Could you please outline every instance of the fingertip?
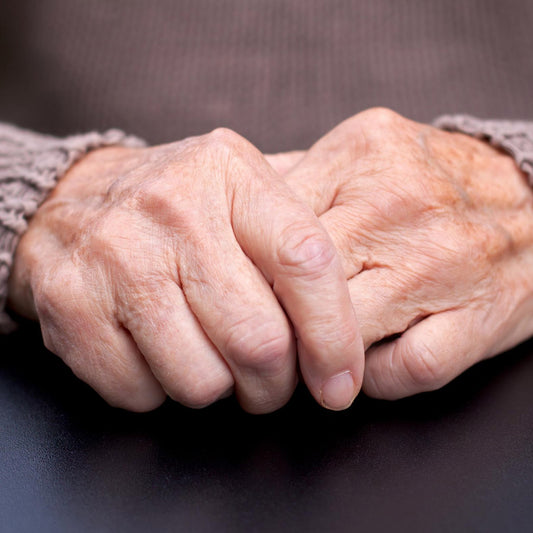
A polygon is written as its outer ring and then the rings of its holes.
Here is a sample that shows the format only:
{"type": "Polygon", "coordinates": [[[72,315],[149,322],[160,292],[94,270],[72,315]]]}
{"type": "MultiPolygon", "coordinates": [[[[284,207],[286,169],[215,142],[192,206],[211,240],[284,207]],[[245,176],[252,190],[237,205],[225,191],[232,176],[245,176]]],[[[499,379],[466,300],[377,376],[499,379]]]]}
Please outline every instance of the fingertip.
{"type": "Polygon", "coordinates": [[[58,354],[70,368],[75,376],[93,388],[110,406],[134,412],[145,412],[153,410],[160,406],[166,399],[166,394],[159,382],[155,377],[127,331],[121,328],[116,328],[109,324],[103,324],[100,330],[100,339],[96,340],[88,336],[75,345],[70,338],[62,339],[58,342],[59,346],[58,354]]]}
{"type": "Polygon", "coordinates": [[[403,345],[407,344],[405,336],[389,342],[384,342],[367,350],[365,370],[363,381],[363,390],[366,395],[373,398],[387,400],[398,400],[423,391],[434,389],[429,382],[423,385],[408,369],[411,363],[404,355],[403,345]]]}
{"type": "Polygon", "coordinates": [[[295,390],[298,383],[298,378],[295,374],[292,386],[286,387],[281,394],[277,393],[274,395],[268,394],[264,394],[261,396],[257,396],[251,401],[237,393],[238,400],[243,410],[250,414],[256,415],[272,413],[285,406],[291,398],[295,390]]]}
{"type": "Polygon", "coordinates": [[[371,348],[366,352],[366,361],[362,387],[363,392],[371,398],[391,400],[401,398],[403,388],[395,381],[393,369],[392,356],[395,341],[391,341],[371,348]]]}
{"type": "Polygon", "coordinates": [[[214,375],[204,379],[198,377],[195,372],[188,369],[181,374],[174,374],[174,380],[166,379],[166,383],[163,389],[165,396],[168,396],[171,400],[191,409],[203,409],[215,403],[220,400],[230,397],[233,392],[233,379],[230,373],[218,376],[214,375]]]}
{"type": "Polygon", "coordinates": [[[349,408],[352,404],[359,391],[354,380],[352,372],[348,370],[329,378],[323,385],[320,391],[320,402],[323,407],[327,409],[337,411],[349,408]]]}
{"type": "MultiPolygon", "coordinates": [[[[300,366],[304,380],[311,393],[319,404],[327,409],[337,411],[349,408],[361,390],[364,370],[364,351],[361,342],[354,341],[342,350],[335,350],[329,351],[329,357],[323,354],[312,354],[300,344],[299,349],[300,366]]],[[[357,340],[361,340],[358,335],[357,340]]]]}
{"type": "Polygon", "coordinates": [[[110,397],[102,396],[110,406],[137,413],[143,413],[153,411],[162,405],[168,396],[161,387],[152,391],[144,392],[138,395],[124,394],[120,394],[117,396],[110,397]]]}

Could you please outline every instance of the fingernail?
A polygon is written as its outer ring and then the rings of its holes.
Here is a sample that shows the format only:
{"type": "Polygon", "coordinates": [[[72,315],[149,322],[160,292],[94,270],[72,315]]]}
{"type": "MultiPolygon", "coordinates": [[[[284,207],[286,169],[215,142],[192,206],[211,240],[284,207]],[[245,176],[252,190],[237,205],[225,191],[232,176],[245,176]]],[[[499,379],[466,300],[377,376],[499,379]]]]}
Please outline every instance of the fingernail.
{"type": "Polygon", "coordinates": [[[321,402],[324,407],[331,410],[342,410],[348,408],[354,401],[356,394],[354,382],[352,374],[350,371],[345,371],[330,378],[323,386],[320,392],[321,402]]]}

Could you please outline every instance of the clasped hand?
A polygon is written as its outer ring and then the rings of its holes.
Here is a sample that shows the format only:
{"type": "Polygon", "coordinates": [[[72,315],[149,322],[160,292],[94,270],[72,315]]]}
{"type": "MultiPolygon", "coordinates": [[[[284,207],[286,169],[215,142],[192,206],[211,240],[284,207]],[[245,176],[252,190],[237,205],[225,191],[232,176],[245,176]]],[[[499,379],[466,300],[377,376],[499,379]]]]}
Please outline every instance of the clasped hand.
{"type": "Polygon", "coordinates": [[[223,129],[167,145],[136,149],[117,147],[99,149],[86,156],[67,173],[31,221],[19,245],[10,282],[10,305],[17,312],[39,320],[45,345],[113,405],[142,412],[157,407],[167,395],[189,407],[202,407],[234,392],[244,409],[256,413],[273,411],[288,402],[300,374],[314,398],[329,409],[348,407],[362,387],[371,396],[393,399],[442,386],[477,361],[496,354],[533,335],[533,194],[512,159],[478,140],[412,122],[388,110],[372,109],[347,119],[306,151],[264,156],[240,135],[223,129]]]}

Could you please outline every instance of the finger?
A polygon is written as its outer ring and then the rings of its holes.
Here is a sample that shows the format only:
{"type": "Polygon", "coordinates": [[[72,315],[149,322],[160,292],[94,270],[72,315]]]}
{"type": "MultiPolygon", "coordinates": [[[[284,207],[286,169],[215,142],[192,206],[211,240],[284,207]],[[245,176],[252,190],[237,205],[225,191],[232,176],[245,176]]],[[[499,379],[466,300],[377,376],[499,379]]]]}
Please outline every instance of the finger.
{"type": "Polygon", "coordinates": [[[92,270],[90,276],[93,291],[88,291],[83,270],[77,269],[68,261],[64,261],[56,268],[48,269],[44,277],[37,276],[33,289],[35,305],[39,318],[45,346],[51,351],[61,357],[77,376],[91,386],[111,405],[134,411],[147,411],[155,408],[163,402],[166,396],[129,334],[113,316],[109,294],[104,283],[97,283],[92,270]],[[100,289],[95,293],[94,287],[100,289]]]}
{"type": "Polygon", "coordinates": [[[394,272],[387,268],[374,268],[360,273],[348,281],[349,290],[352,303],[356,311],[365,349],[373,344],[389,336],[404,332],[407,328],[427,315],[430,303],[425,301],[416,303],[416,298],[411,298],[414,291],[403,282],[398,281],[394,272]]]}
{"type": "Polygon", "coordinates": [[[365,224],[363,219],[363,213],[358,213],[355,206],[348,208],[341,206],[334,206],[319,217],[320,221],[328,233],[339,255],[343,270],[347,279],[351,279],[365,269],[371,266],[376,255],[382,251],[381,247],[377,251],[376,248],[380,243],[376,242],[376,237],[377,231],[373,233],[374,244],[369,245],[365,237],[368,230],[364,231],[365,224]]]}
{"type": "Polygon", "coordinates": [[[282,174],[284,179],[297,198],[301,200],[309,206],[318,217],[331,208],[340,188],[341,182],[341,175],[338,171],[338,167],[330,164],[329,159],[324,159],[321,151],[316,151],[313,147],[310,151],[306,152],[299,162],[282,174]]]}
{"type": "Polygon", "coordinates": [[[479,360],[485,355],[485,345],[479,335],[480,328],[473,317],[471,310],[459,309],[432,315],[406,331],[402,336],[396,340],[368,349],[363,388],[366,394],[373,397],[393,400],[421,392],[439,389],[479,360]]]}
{"type": "Polygon", "coordinates": [[[329,210],[334,204],[347,179],[353,182],[353,177],[366,171],[364,157],[368,147],[367,131],[359,125],[359,119],[351,117],[338,125],[320,139],[305,153],[303,158],[284,177],[286,182],[296,195],[312,208],[315,214],[319,216],[329,210]]]}
{"type": "Polygon", "coordinates": [[[225,396],[233,386],[233,377],[230,370],[218,351],[208,338],[190,309],[182,291],[174,281],[170,280],[165,282],[159,281],[152,285],[145,282],[138,282],[135,295],[130,294],[127,300],[121,305],[120,320],[128,329],[155,376],[169,396],[176,401],[189,407],[198,408],[204,407],[225,396]]]}
{"type": "Polygon", "coordinates": [[[78,324],[73,324],[71,318],[66,325],[64,320],[59,324],[52,324],[48,321],[41,321],[44,345],[62,358],[76,376],[88,384],[111,405],[132,411],[142,412],[154,409],[164,402],[166,395],[127,331],[104,320],[96,320],[94,315],[83,315],[78,309],[75,320],[78,324]]]}
{"type": "Polygon", "coordinates": [[[289,172],[293,168],[302,160],[305,154],[305,151],[292,151],[288,152],[284,152],[273,154],[267,154],[264,156],[267,161],[272,167],[279,175],[283,176],[289,172]]]}
{"type": "Polygon", "coordinates": [[[397,271],[387,266],[392,260],[396,260],[397,251],[391,248],[391,243],[398,244],[392,229],[386,232],[381,228],[369,226],[367,214],[361,209],[362,220],[358,220],[353,207],[336,206],[319,217],[338,251],[348,284],[352,303],[356,311],[365,348],[388,336],[403,332],[412,324],[429,314],[432,302],[426,297],[419,296],[424,289],[424,283],[419,276],[408,276],[406,267],[397,271]]]}
{"type": "Polygon", "coordinates": [[[222,355],[230,368],[235,381],[235,391],[242,408],[253,413],[263,413],[272,411],[284,405],[292,395],[297,382],[296,367],[296,350],[291,327],[271,289],[255,266],[243,253],[228,225],[228,233],[221,229],[217,232],[207,229],[201,241],[210,252],[209,261],[199,259],[194,261],[195,249],[191,247],[185,254],[188,261],[180,266],[180,280],[189,305],[209,338],[222,355]],[[211,235],[217,235],[216,243],[211,235]]]}
{"type": "Polygon", "coordinates": [[[298,353],[302,375],[312,394],[323,405],[332,409],[343,409],[350,405],[360,388],[364,362],[362,344],[344,273],[331,239],[308,206],[298,200],[286,185],[270,173],[271,169],[258,160],[256,168],[263,175],[250,180],[248,195],[234,194],[233,225],[237,239],[246,253],[261,270],[273,287],[275,293],[283,305],[294,327],[298,340],[298,353]]]}

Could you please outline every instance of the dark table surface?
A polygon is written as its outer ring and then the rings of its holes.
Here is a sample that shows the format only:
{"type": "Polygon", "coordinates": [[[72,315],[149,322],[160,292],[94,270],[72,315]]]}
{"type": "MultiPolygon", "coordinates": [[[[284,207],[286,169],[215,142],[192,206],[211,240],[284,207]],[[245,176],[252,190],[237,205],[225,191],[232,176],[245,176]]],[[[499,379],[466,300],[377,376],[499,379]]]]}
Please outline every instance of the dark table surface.
{"type": "Polygon", "coordinates": [[[138,415],[110,408],[91,390],[77,380],[57,358],[42,348],[37,329],[25,328],[12,336],[0,338],[0,531],[73,531],[413,531],[533,531],[533,341],[475,367],[442,390],[395,402],[382,402],[360,397],[349,411],[336,414],[319,409],[302,387],[287,407],[269,416],[247,416],[231,399],[201,411],[187,410],[169,401],[153,413],[138,415]]]}

